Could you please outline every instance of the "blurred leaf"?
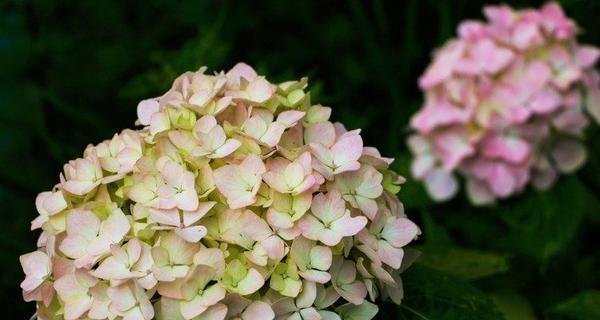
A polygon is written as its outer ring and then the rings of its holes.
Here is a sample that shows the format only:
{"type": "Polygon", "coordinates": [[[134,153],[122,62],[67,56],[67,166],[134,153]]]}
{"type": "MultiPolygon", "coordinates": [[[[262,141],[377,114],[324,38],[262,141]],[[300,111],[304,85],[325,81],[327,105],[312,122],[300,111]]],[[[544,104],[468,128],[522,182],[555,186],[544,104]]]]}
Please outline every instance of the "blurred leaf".
{"type": "MultiPolygon", "coordinates": [[[[402,304],[398,308],[401,317],[408,319],[435,320],[439,319],[450,320],[490,320],[503,319],[501,315],[490,298],[470,284],[446,273],[442,272],[417,264],[407,270],[402,276],[405,293],[405,297],[402,304]]],[[[395,314],[392,319],[398,319],[395,314]]]]}
{"type": "Polygon", "coordinates": [[[574,320],[581,320],[600,319],[600,291],[596,290],[590,290],[581,292],[575,296],[561,303],[560,303],[549,311],[550,318],[559,318],[556,316],[562,316],[574,320]]]}
{"type": "Polygon", "coordinates": [[[529,301],[521,295],[513,291],[500,291],[489,294],[494,302],[503,315],[505,320],[535,320],[536,317],[529,301]]]}
{"type": "Polygon", "coordinates": [[[509,264],[507,256],[495,253],[454,247],[426,246],[418,248],[423,252],[417,263],[421,264],[430,268],[448,273],[465,280],[474,280],[505,272],[509,269],[509,264]]]}
{"type": "Polygon", "coordinates": [[[423,209],[421,212],[423,233],[424,240],[426,245],[430,247],[448,247],[453,245],[453,241],[450,235],[447,230],[436,222],[433,218],[431,214],[428,210],[423,209]]]}
{"type": "Polygon", "coordinates": [[[499,245],[535,258],[541,263],[543,269],[549,260],[567,248],[576,237],[583,217],[589,210],[598,210],[598,199],[574,176],[563,176],[554,187],[546,192],[532,192],[512,202],[508,202],[499,208],[499,217],[512,229],[506,242],[498,241],[499,245]]]}

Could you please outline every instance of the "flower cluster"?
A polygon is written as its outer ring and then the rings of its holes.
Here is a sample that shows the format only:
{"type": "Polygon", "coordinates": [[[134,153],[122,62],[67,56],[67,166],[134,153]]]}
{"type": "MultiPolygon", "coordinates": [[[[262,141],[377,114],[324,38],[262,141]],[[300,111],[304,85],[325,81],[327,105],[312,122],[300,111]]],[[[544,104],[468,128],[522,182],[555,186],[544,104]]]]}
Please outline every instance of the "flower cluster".
{"type": "Polygon", "coordinates": [[[549,188],[561,173],[570,173],[579,168],[586,160],[586,151],[582,142],[590,116],[600,122],[600,99],[599,74],[593,68],[600,54],[598,48],[578,44],[575,38],[577,29],[575,23],[566,17],[558,4],[550,3],[538,10],[515,11],[506,6],[490,6],[483,9],[488,22],[464,21],[458,28],[459,38],[450,41],[435,54],[433,61],[419,81],[420,87],[425,91],[426,101],[422,109],[412,118],[411,125],[416,132],[407,142],[415,157],[411,167],[413,175],[424,182],[430,195],[439,202],[454,197],[458,187],[454,171],[465,177],[467,194],[474,204],[492,203],[498,198],[505,198],[520,192],[530,183],[539,190],[549,188]]]}
{"type": "Polygon", "coordinates": [[[403,179],[388,168],[393,159],[382,157],[376,148],[363,146],[359,130],[347,131],[342,124],[329,122],[331,108],[311,104],[306,79],[273,85],[247,65],[240,63],[227,73],[205,74],[205,68],[181,75],[165,95],[140,102],[137,111],[140,130],[125,130],[111,139],[86,149],[82,158],[67,163],[57,185],[50,191],[41,193],[36,200],[39,216],[32,223],[32,229],[42,229],[37,251],[23,255],[20,260],[27,278],[21,284],[26,301],[37,301],[37,314],[40,319],[110,319],[145,320],[154,319],[233,319],[258,320],[281,319],[341,319],[340,315],[351,312],[354,319],[371,319],[378,310],[372,302],[379,297],[401,303],[402,288],[397,269],[408,265],[402,249],[421,232],[404,214],[402,205],[395,196],[403,179]]]}

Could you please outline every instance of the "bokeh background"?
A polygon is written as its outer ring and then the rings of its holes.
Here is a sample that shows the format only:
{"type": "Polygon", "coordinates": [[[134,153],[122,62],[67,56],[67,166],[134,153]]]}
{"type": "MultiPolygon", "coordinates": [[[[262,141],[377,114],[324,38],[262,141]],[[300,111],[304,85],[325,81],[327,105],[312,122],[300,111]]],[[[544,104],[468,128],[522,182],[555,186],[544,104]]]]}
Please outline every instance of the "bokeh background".
{"type": "MultiPolygon", "coordinates": [[[[173,1],[17,0],[0,3],[0,319],[26,319],[34,313],[34,305],[23,303],[18,285],[23,278],[17,256],[34,249],[37,235],[29,231],[29,221],[35,217],[34,199],[37,193],[50,189],[56,182],[63,163],[79,156],[88,143],[96,143],[133,124],[138,100],[163,94],[177,74],[206,65],[212,70],[228,69],[239,61],[248,62],[275,82],[309,75],[314,101],[333,107],[333,118],[352,128],[362,128],[367,145],[377,146],[386,155],[398,158],[393,167],[408,177],[409,155],[405,144],[408,120],[423,101],[415,81],[428,63],[431,51],[453,36],[459,20],[482,18],[481,8],[487,1],[460,0],[344,1],[173,1]]],[[[422,258],[403,275],[406,298],[402,307],[381,305],[380,319],[600,319],[600,133],[597,125],[588,131],[589,163],[575,176],[564,177],[547,193],[528,192],[493,208],[473,209],[462,195],[443,205],[431,203],[420,185],[410,180],[399,194],[410,216],[424,228],[424,235],[417,244],[422,258]]],[[[580,41],[600,46],[600,1],[592,0],[561,1],[568,15],[577,21],[582,30],[580,41]]],[[[541,1],[506,1],[514,7],[539,6],[541,1]]]]}

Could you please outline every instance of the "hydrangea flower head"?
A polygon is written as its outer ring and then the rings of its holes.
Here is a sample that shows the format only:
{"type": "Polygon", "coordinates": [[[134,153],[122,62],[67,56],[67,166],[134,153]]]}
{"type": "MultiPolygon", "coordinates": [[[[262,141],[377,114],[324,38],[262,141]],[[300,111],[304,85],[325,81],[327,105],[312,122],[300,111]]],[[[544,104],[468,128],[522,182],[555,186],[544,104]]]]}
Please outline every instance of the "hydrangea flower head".
{"type": "Polygon", "coordinates": [[[585,129],[593,119],[600,123],[600,76],[593,66],[600,55],[599,48],[579,44],[576,39],[577,28],[574,22],[567,18],[558,4],[550,3],[537,10],[514,10],[507,6],[488,6],[484,10],[487,21],[465,21],[458,28],[458,36],[436,52],[433,61],[419,80],[419,85],[425,92],[425,105],[412,119],[411,124],[416,133],[407,140],[413,155],[412,172],[414,177],[423,181],[430,195],[439,202],[453,197],[458,191],[457,173],[465,178],[467,194],[474,204],[488,204],[521,192],[530,184],[536,189],[543,190],[553,185],[560,173],[570,173],[581,167],[586,160],[586,150],[583,143],[585,129]]]}
{"type": "Polygon", "coordinates": [[[359,130],[347,131],[342,124],[330,122],[331,108],[311,104],[306,79],[273,84],[242,62],[228,72],[205,74],[206,68],[181,75],[165,95],[140,102],[137,109],[139,129],[124,131],[97,145],[89,145],[81,158],[67,163],[58,183],[51,191],[43,192],[35,199],[39,215],[32,223],[32,229],[42,229],[37,251],[20,256],[26,279],[21,284],[25,301],[36,301],[38,319],[214,320],[339,319],[348,310],[358,310],[354,319],[369,320],[378,308],[367,300],[388,299],[400,304],[403,295],[398,268],[405,267],[403,247],[420,235],[420,229],[405,216],[402,205],[395,195],[403,179],[388,168],[393,159],[382,157],[377,149],[364,146],[359,130]]]}

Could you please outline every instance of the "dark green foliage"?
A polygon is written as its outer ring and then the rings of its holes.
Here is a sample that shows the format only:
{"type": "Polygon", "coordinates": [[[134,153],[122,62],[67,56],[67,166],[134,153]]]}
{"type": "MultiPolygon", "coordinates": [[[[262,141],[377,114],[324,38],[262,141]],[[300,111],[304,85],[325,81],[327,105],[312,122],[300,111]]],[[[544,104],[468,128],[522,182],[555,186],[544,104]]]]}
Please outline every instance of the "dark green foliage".
{"type": "MultiPolygon", "coordinates": [[[[463,0],[345,1],[184,1],[0,0],[0,202],[3,208],[0,238],[0,289],[3,319],[27,319],[33,312],[33,305],[23,303],[18,285],[22,278],[17,256],[34,249],[37,235],[29,231],[29,221],[35,217],[34,199],[38,192],[48,190],[56,183],[63,163],[79,156],[88,143],[97,143],[124,128],[133,126],[137,101],[163,93],[178,74],[207,64],[210,71],[230,68],[236,61],[246,61],[275,81],[309,76],[314,101],[334,107],[333,117],[351,128],[362,127],[366,144],[378,147],[384,155],[397,157],[393,167],[409,179],[399,194],[409,214],[425,231],[418,245],[424,254],[403,276],[406,295],[404,306],[380,305],[379,319],[502,319],[500,312],[508,319],[598,319],[600,278],[600,201],[600,129],[594,125],[588,132],[589,163],[574,176],[563,177],[553,189],[543,194],[529,190],[517,198],[500,202],[496,207],[475,209],[461,196],[446,204],[433,204],[421,186],[409,178],[410,156],[405,146],[409,118],[420,106],[422,97],[415,82],[429,61],[430,52],[452,36],[459,20],[481,18],[482,1],[463,0]]],[[[582,28],[581,41],[600,46],[600,1],[591,0],[562,1],[567,12],[582,28]]],[[[505,1],[516,7],[539,6],[542,0],[505,1]]]]}
{"type": "Polygon", "coordinates": [[[402,305],[397,307],[400,314],[399,319],[421,319],[474,320],[503,320],[502,314],[498,311],[491,298],[470,284],[460,280],[446,273],[418,265],[416,265],[407,270],[403,276],[405,292],[405,298],[402,305]]]}
{"type": "Polygon", "coordinates": [[[474,280],[505,272],[509,269],[508,258],[504,255],[489,252],[452,247],[429,247],[421,247],[422,253],[421,257],[418,261],[418,263],[440,271],[443,271],[465,280],[474,280]]]}
{"type": "Polygon", "coordinates": [[[565,301],[560,303],[549,311],[548,314],[551,318],[559,318],[563,316],[573,320],[596,319],[600,318],[600,291],[596,290],[591,290],[587,291],[584,291],[565,301]]]}

